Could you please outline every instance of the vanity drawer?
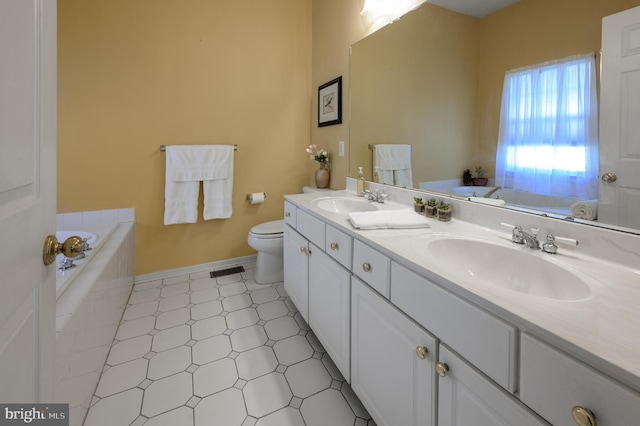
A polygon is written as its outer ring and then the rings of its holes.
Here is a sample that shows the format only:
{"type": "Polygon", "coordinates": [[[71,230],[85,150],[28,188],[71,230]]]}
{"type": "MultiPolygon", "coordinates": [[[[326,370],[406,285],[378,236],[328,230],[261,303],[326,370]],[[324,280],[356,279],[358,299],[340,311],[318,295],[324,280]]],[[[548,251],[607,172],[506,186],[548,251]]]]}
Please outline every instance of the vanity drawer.
{"type": "Polygon", "coordinates": [[[295,229],[296,227],[296,219],[297,215],[296,214],[297,208],[291,203],[285,200],[284,205],[284,222],[289,225],[295,229]]]}
{"type": "Polygon", "coordinates": [[[368,284],[375,290],[386,298],[389,298],[389,281],[390,259],[387,257],[355,239],[353,251],[353,265],[352,272],[368,284]]]}
{"type": "Polygon", "coordinates": [[[296,218],[297,225],[296,227],[297,231],[313,243],[319,247],[325,247],[325,223],[322,221],[299,209],[297,209],[296,218]]]}
{"type": "Polygon", "coordinates": [[[513,326],[456,296],[437,285],[396,263],[391,263],[391,301],[408,315],[504,388],[511,392],[516,391],[516,359],[517,329],[513,326]]]}
{"type": "Polygon", "coordinates": [[[324,248],[325,252],[348,269],[351,269],[352,247],[352,238],[346,234],[329,225],[326,225],[326,233],[325,238],[326,242],[324,248]]]}
{"type": "Polygon", "coordinates": [[[521,400],[555,426],[576,426],[571,410],[576,406],[588,409],[595,417],[598,426],[617,426],[638,424],[640,417],[640,394],[607,377],[550,346],[523,332],[521,339],[521,367],[520,388],[521,400]]]}

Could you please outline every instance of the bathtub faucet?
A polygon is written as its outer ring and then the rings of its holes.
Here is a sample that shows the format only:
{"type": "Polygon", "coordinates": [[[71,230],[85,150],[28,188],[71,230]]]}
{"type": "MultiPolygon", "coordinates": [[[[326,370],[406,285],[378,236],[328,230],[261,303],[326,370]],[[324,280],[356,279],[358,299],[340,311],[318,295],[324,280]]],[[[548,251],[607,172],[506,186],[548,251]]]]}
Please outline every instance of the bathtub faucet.
{"type": "Polygon", "coordinates": [[[92,249],[87,241],[87,238],[83,238],[82,241],[82,250],[83,252],[87,251],[92,250],[92,249]]]}

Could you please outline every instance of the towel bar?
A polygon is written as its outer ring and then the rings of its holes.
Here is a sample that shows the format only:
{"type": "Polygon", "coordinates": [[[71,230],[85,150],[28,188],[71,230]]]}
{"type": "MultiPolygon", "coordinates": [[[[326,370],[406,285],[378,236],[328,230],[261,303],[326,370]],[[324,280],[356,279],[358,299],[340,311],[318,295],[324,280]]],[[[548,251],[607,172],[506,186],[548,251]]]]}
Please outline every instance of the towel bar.
{"type": "MultiPolygon", "coordinates": [[[[164,145],[160,145],[160,151],[166,151],[166,146],[164,145]]],[[[234,144],[234,151],[237,151],[238,150],[238,146],[234,144]]]]}

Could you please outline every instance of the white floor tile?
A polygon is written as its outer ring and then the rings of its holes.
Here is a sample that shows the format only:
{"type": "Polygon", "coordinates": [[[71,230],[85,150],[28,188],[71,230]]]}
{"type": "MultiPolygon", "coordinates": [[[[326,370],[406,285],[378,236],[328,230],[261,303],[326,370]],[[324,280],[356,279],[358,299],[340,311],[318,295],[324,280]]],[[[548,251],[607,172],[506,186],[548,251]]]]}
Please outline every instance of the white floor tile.
{"type": "Polygon", "coordinates": [[[239,354],[235,360],[237,367],[239,378],[246,380],[251,380],[274,371],[279,364],[271,347],[261,346],[256,348],[239,354]]]}
{"type": "Polygon", "coordinates": [[[232,349],[229,336],[224,335],[220,335],[199,341],[192,347],[193,364],[202,365],[228,356],[232,349]]]}
{"type": "Polygon", "coordinates": [[[133,292],[130,297],[128,303],[132,305],[155,300],[160,296],[160,288],[152,288],[150,289],[133,292]]]}
{"type": "Polygon", "coordinates": [[[192,374],[183,372],[154,382],[148,387],[145,390],[141,414],[147,417],[152,417],[157,415],[174,409],[186,403],[192,396],[192,374]]]}
{"type": "Polygon", "coordinates": [[[159,331],[158,333],[153,336],[152,350],[155,352],[159,352],[186,344],[191,339],[190,326],[186,325],[179,326],[159,331]]]}
{"type": "Polygon", "coordinates": [[[163,284],[166,286],[177,283],[183,282],[187,282],[189,278],[189,274],[183,274],[185,275],[181,275],[164,279],[163,280],[163,284]]]}
{"type": "Polygon", "coordinates": [[[237,352],[242,352],[263,345],[267,342],[268,338],[263,327],[258,325],[235,330],[230,337],[233,350],[237,352]]]}
{"type": "Polygon", "coordinates": [[[162,288],[161,293],[161,297],[169,297],[184,294],[191,289],[188,282],[182,282],[181,283],[173,284],[162,288]]]}
{"type": "Polygon", "coordinates": [[[155,328],[161,330],[185,324],[191,319],[191,312],[189,308],[180,308],[166,312],[164,312],[158,316],[157,316],[155,328]]]}
{"type": "Polygon", "coordinates": [[[149,379],[154,380],[160,379],[185,370],[191,365],[191,348],[187,346],[178,346],[176,348],[161,352],[157,354],[149,360],[149,366],[147,376],[149,379]]]}
{"type": "MultiPolygon", "coordinates": [[[[222,286],[225,286],[234,283],[238,283],[242,280],[242,276],[238,273],[237,274],[233,274],[216,278],[217,283],[222,286]]],[[[224,295],[226,296],[229,295],[233,295],[233,293],[229,294],[224,295]]],[[[240,287],[239,284],[238,287],[240,287]]],[[[230,287],[229,290],[231,289],[230,287]]]]}
{"type": "Polygon", "coordinates": [[[267,321],[270,320],[287,315],[290,312],[286,305],[281,301],[277,300],[271,302],[265,303],[258,306],[257,311],[260,318],[267,321]]]}
{"type": "Polygon", "coordinates": [[[309,359],[293,365],[288,368],[285,373],[286,378],[294,395],[300,398],[306,398],[312,395],[330,387],[332,380],[326,369],[320,360],[313,359],[309,359]]]}
{"type": "MultiPolygon", "coordinates": [[[[253,302],[248,294],[239,294],[233,296],[227,297],[222,301],[222,305],[225,311],[231,312],[249,307],[253,302]]],[[[221,289],[221,295],[222,293],[222,287],[221,289]]]]}
{"type": "Polygon", "coordinates": [[[197,304],[191,308],[191,313],[192,319],[197,320],[208,318],[213,316],[218,315],[222,312],[222,305],[220,301],[214,300],[215,301],[204,302],[206,303],[197,304]]]}
{"type": "MultiPolygon", "coordinates": [[[[219,288],[220,296],[228,297],[241,294],[247,291],[246,285],[242,282],[233,282],[235,283],[223,285],[219,288]]],[[[220,281],[220,278],[217,280],[220,281]]]]}
{"type": "Polygon", "coordinates": [[[84,426],[101,426],[128,425],[136,419],[139,415],[143,397],[143,390],[136,388],[110,396],[99,401],[91,407],[84,422],[84,426]]]}
{"type": "Polygon", "coordinates": [[[289,316],[284,316],[269,321],[264,325],[266,333],[271,340],[281,340],[285,338],[290,337],[299,333],[300,328],[294,318],[289,316]]]}
{"type": "Polygon", "coordinates": [[[290,407],[286,407],[266,416],[259,419],[258,420],[255,426],[305,426],[304,421],[300,413],[300,411],[290,407]]]}
{"type": "Polygon", "coordinates": [[[185,307],[190,303],[190,299],[188,294],[181,294],[179,295],[171,296],[163,299],[160,301],[158,309],[163,312],[171,311],[172,310],[185,307]]]}
{"type": "Polygon", "coordinates": [[[146,377],[148,361],[142,357],[134,360],[114,366],[105,371],[102,375],[96,390],[95,395],[99,397],[105,397],[138,386],[146,377]]]}
{"type": "Polygon", "coordinates": [[[225,317],[227,324],[228,328],[234,330],[240,329],[248,326],[256,324],[260,319],[255,308],[246,308],[231,312],[225,317]]]}
{"type": "Polygon", "coordinates": [[[150,335],[144,335],[119,342],[112,347],[108,356],[107,363],[109,365],[115,365],[142,357],[149,352],[151,348],[152,338],[150,335]]]}
{"type": "Polygon", "coordinates": [[[203,319],[196,322],[191,326],[192,338],[196,340],[201,340],[218,335],[222,334],[227,328],[226,322],[224,317],[220,316],[215,316],[209,318],[203,319]]]}
{"type": "Polygon", "coordinates": [[[149,301],[147,302],[141,303],[129,306],[125,311],[123,318],[125,320],[130,320],[145,317],[150,315],[154,313],[158,310],[158,301],[149,301]]]}
{"type": "Polygon", "coordinates": [[[194,291],[190,296],[191,303],[196,304],[205,302],[217,299],[220,295],[218,289],[214,287],[208,288],[202,290],[194,291]]]}
{"type": "Polygon", "coordinates": [[[146,290],[152,288],[156,288],[161,286],[162,284],[162,280],[157,280],[153,281],[149,281],[140,283],[135,283],[133,290],[134,292],[146,290]]]}
{"type": "Polygon", "coordinates": [[[207,276],[206,278],[201,278],[195,279],[189,283],[191,291],[196,291],[208,288],[216,287],[216,283],[215,279],[212,279],[207,276]]]}
{"type": "Polygon", "coordinates": [[[311,346],[304,336],[297,335],[277,342],[273,348],[279,363],[288,366],[302,361],[311,358],[314,352],[311,346]]]}
{"type": "Polygon", "coordinates": [[[346,401],[339,390],[327,389],[304,400],[300,408],[301,413],[305,420],[307,426],[347,425],[353,425],[355,421],[355,416],[349,407],[346,401]]]}
{"type": "Polygon", "coordinates": [[[225,358],[200,366],[193,374],[194,385],[193,393],[200,397],[204,397],[232,387],[238,379],[234,360],[229,358],[225,358]]]}
{"type": "Polygon", "coordinates": [[[315,351],[323,353],[327,352],[317,338],[317,336],[312,332],[314,331],[309,331],[306,336],[309,342],[315,351]]]}
{"type": "Polygon", "coordinates": [[[265,288],[253,291],[250,295],[254,303],[260,304],[272,301],[277,300],[280,296],[276,290],[272,287],[265,288]]]}
{"type": "Polygon", "coordinates": [[[121,324],[120,325],[116,334],[116,339],[121,340],[125,340],[134,337],[140,336],[146,334],[154,329],[156,317],[150,316],[148,317],[138,318],[138,319],[127,321],[121,324]]]}
{"type": "Polygon", "coordinates": [[[243,390],[248,414],[258,418],[287,406],[291,399],[292,395],[284,375],[277,373],[272,373],[250,381],[244,386],[243,390]]]}
{"type": "Polygon", "coordinates": [[[241,426],[246,416],[245,404],[243,398],[242,391],[234,388],[231,388],[205,398],[197,405],[194,411],[196,426],[210,426],[214,425],[235,426],[241,426]]]}
{"type": "Polygon", "coordinates": [[[194,424],[194,420],[193,409],[183,406],[176,409],[149,419],[144,425],[147,426],[188,426],[194,424]]]}

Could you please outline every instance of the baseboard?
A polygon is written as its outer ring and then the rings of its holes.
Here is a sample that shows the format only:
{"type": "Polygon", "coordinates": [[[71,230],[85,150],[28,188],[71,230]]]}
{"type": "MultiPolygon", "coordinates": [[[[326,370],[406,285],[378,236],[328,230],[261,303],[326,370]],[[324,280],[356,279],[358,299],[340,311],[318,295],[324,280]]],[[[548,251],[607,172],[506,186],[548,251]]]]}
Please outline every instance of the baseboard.
{"type": "Polygon", "coordinates": [[[216,270],[251,262],[255,262],[257,256],[257,254],[222,260],[203,264],[195,265],[145,274],[135,276],[135,284],[169,278],[181,275],[193,274],[216,270]]]}

